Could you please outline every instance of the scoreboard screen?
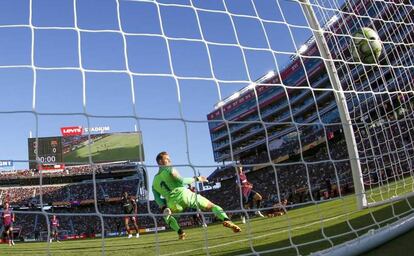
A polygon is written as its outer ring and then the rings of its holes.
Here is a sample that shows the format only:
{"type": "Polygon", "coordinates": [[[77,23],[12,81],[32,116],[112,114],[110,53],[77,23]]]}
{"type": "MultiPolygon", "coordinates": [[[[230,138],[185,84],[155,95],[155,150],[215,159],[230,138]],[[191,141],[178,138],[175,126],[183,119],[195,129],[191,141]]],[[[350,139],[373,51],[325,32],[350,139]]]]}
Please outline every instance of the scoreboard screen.
{"type": "Polygon", "coordinates": [[[130,161],[139,162],[144,161],[144,155],[141,132],[126,132],[122,133],[114,133],[92,134],[88,137],[87,135],[47,137],[34,138],[28,138],[28,147],[30,164],[29,165],[31,169],[37,168],[38,163],[36,161],[40,162],[44,165],[64,164],[65,165],[75,165],[88,164],[90,156],[93,162],[98,163],[121,161],[130,161]],[[36,159],[36,151],[38,158],[36,159]]]}
{"type": "MultiPolygon", "coordinates": [[[[37,160],[45,164],[59,163],[63,162],[62,145],[62,137],[41,137],[36,142],[36,138],[29,138],[28,141],[29,156],[29,160],[37,160]],[[38,154],[38,159],[36,159],[36,151],[38,154]]],[[[29,168],[33,169],[37,167],[37,163],[32,161],[29,165],[29,168]]]]}

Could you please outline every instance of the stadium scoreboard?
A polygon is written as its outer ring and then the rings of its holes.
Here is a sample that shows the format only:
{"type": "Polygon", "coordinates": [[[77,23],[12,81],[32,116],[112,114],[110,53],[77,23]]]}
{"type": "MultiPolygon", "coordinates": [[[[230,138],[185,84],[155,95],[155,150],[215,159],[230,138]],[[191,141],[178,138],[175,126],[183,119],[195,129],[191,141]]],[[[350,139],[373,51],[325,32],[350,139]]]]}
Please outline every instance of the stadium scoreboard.
{"type": "Polygon", "coordinates": [[[86,135],[66,136],[28,138],[28,154],[30,162],[28,166],[32,169],[37,169],[38,164],[51,167],[54,165],[75,165],[88,164],[91,156],[93,163],[104,163],[120,161],[127,161],[140,162],[144,161],[144,153],[142,141],[142,136],[141,132],[121,132],[117,133],[107,133],[86,135]]]}
{"type": "MultiPolygon", "coordinates": [[[[34,138],[29,138],[28,140],[29,156],[29,160],[37,160],[44,164],[50,164],[59,163],[63,162],[62,145],[62,137],[43,137],[38,139],[34,138]],[[37,154],[37,159],[36,158],[36,152],[37,154]]],[[[31,161],[28,168],[35,169],[38,163],[31,161]]]]}

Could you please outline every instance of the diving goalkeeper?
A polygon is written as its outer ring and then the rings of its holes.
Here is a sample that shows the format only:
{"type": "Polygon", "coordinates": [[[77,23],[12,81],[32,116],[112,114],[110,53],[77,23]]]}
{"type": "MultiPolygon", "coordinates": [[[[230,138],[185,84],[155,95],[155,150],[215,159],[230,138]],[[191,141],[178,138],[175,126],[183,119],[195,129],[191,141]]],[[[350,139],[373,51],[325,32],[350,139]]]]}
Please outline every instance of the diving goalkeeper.
{"type": "Polygon", "coordinates": [[[189,208],[196,209],[198,208],[203,211],[212,211],[219,220],[223,221],[223,226],[232,229],[234,233],[242,231],[241,229],[231,221],[221,207],[214,204],[204,197],[195,193],[188,189],[186,185],[198,181],[203,182],[207,181],[206,177],[202,176],[191,178],[182,178],[176,169],[172,167],[170,158],[167,152],[162,152],[157,155],[156,160],[159,167],[159,172],[154,177],[152,187],[155,200],[163,212],[165,221],[172,229],[178,233],[180,240],[185,240],[186,235],[180,227],[176,219],[172,214],[181,212],[185,209],[189,208]]]}

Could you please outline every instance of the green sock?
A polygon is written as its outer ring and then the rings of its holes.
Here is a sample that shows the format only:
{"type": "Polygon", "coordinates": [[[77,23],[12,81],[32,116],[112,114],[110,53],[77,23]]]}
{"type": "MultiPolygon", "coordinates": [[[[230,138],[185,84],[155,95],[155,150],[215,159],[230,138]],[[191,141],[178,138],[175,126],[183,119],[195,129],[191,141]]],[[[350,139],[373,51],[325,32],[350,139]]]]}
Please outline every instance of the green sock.
{"type": "Polygon", "coordinates": [[[165,222],[175,231],[178,232],[180,229],[180,227],[177,221],[173,216],[168,216],[170,217],[164,217],[165,222]]]}
{"type": "Polygon", "coordinates": [[[212,208],[212,212],[222,221],[227,220],[229,219],[227,215],[221,207],[217,205],[214,205],[212,208]]]}

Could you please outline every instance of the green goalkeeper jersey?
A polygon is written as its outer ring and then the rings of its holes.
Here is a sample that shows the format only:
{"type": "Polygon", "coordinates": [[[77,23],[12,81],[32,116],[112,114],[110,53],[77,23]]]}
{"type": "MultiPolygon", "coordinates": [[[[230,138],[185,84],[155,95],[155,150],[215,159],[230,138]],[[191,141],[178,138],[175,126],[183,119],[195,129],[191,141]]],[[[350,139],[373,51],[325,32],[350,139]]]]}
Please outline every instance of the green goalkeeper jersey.
{"type": "Polygon", "coordinates": [[[173,197],[177,197],[185,188],[186,182],[180,177],[174,177],[172,174],[173,168],[169,166],[167,167],[160,167],[159,172],[155,176],[153,180],[152,188],[155,200],[160,207],[165,206],[166,204],[165,200],[168,201],[173,197]],[[161,199],[161,195],[165,199],[161,199]]]}

